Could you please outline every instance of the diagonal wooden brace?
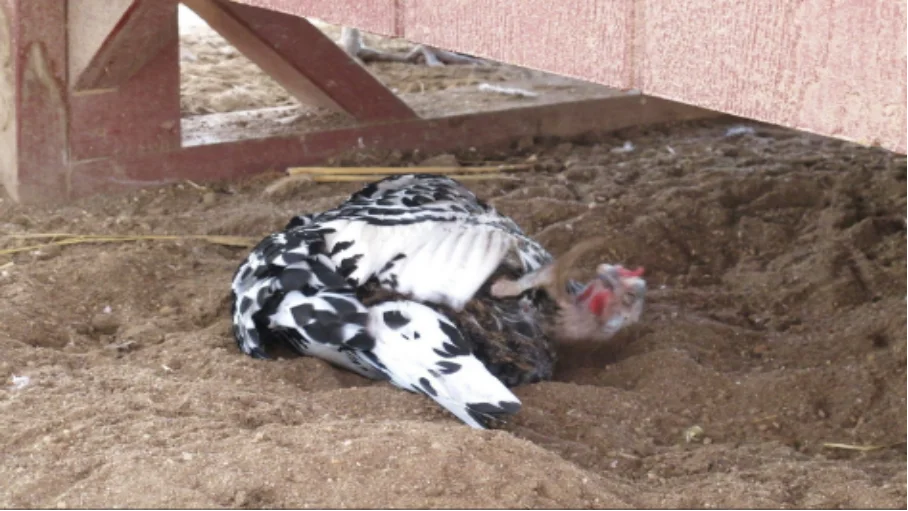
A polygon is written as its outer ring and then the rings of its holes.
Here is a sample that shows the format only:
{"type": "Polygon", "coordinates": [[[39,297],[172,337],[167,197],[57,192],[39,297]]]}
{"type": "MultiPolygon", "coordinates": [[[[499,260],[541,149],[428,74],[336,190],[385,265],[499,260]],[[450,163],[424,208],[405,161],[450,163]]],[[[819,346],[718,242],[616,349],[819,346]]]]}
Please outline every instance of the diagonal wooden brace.
{"type": "Polygon", "coordinates": [[[183,4],[193,10],[223,37],[303,103],[346,112],[361,121],[384,121],[413,119],[418,116],[393,93],[317,28],[303,18],[221,0],[185,0],[183,4]]]}
{"type": "Polygon", "coordinates": [[[69,0],[67,30],[69,50],[69,72],[75,90],[115,89],[131,78],[166,47],[176,42],[176,31],[169,29],[176,19],[175,0],[111,0],[104,6],[92,0],[69,0]]]}

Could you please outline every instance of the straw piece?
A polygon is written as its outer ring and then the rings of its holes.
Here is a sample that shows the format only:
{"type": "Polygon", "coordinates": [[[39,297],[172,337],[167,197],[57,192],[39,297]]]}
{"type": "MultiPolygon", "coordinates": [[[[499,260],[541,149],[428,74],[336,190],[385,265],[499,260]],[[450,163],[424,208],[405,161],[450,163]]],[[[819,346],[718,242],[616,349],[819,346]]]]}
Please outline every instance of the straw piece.
{"type": "MultiPolygon", "coordinates": [[[[385,178],[389,175],[377,175],[312,175],[312,180],[319,183],[338,182],[363,182],[378,178],[385,178]]],[[[519,180],[516,177],[503,174],[472,174],[458,175],[450,174],[446,176],[457,180],[468,181],[493,180],[519,180]]]]}
{"type": "Polygon", "coordinates": [[[416,173],[450,174],[467,173],[491,173],[513,171],[524,171],[532,169],[532,165],[524,164],[513,164],[509,165],[479,166],[438,166],[416,167],[293,167],[286,169],[289,175],[309,174],[314,175],[367,175],[371,176],[384,175],[392,175],[416,173]]]}
{"type": "Polygon", "coordinates": [[[298,175],[290,175],[281,177],[270,184],[263,190],[263,194],[269,196],[277,194],[283,191],[292,185],[301,182],[312,182],[312,176],[305,174],[300,174],[298,175]]]}
{"type": "Polygon", "coordinates": [[[867,452],[884,449],[897,446],[906,443],[904,442],[896,442],[896,443],[881,445],[857,445],[841,443],[824,443],[821,445],[825,448],[857,451],[862,452],[867,452]]]}
{"type": "Polygon", "coordinates": [[[51,246],[59,246],[90,243],[111,243],[150,240],[161,241],[200,240],[215,244],[238,247],[252,247],[256,241],[250,238],[234,236],[212,235],[139,235],[135,236],[111,235],[74,235],[55,233],[49,234],[13,235],[3,236],[7,238],[27,239],[68,237],[67,239],[57,240],[37,245],[32,245],[10,249],[0,250],[0,255],[4,255],[38,250],[51,246]]]}

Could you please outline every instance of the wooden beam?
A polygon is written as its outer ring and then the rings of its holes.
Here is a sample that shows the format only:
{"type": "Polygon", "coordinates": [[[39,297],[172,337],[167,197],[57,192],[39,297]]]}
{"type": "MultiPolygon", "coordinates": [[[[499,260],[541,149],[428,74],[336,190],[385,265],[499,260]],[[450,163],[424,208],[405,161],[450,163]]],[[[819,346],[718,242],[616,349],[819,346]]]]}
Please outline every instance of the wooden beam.
{"type": "Polygon", "coordinates": [[[67,21],[68,2],[63,0],[0,0],[0,180],[12,199],[23,202],[50,202],[66,200],[70,195],[72,162],[80,160],[168,153],[180,149],[180,130],[178,48],[176,17],[158,20],[165,30],[172,30],[169,44],[120,87],[87,93],[75,91],[68,80],[67,21]]]}
{"type": "Polygon", "coordinates": [[[67,194],[69,164],[67,131],[68,121],[66,74],[66,3],[54,0],[0,0],[0,177],[8,193],[16,200],[31,200],[52,201],[65,198],[67,194]]]}
{"type": "MultiPolygon", "coordinates": [[[[180,131],[181,125],[179,59],[179,41],[175,38],[167,38],[172,41],[161,50],[131,78],[115,89],[106,89],[89,92],[72,92],[69,97],[69,158],[73,161],[122,155],[165,152],[179,148],[182,142],[180,131]]],[[[163,22],[167,31],[177,32],[177,24],[163,22]]]]}
{"type": "Polygon", "coordinates": [[[132,77],[165,48],[173,44],[177,39],[176,32],[170,28],[176,21],[176,0],[109,0],[105,2],[94,0],[68,0],[68,30],[70,73],[74,88],[78,90],[109,89],[118,87],[132,77]]]}
{"type": "Polygon", "coordinates": [[[82,75],[70,74],[92,90],[77,90],[79,86],[69,88],[69,156],[71,161],[172,150],[180,147],[179,48],[176,0],[68,0],[68,14],[70,69],[83,68],[82,75]]]}
{"type": "Polygon", "coordinates": [[[132,157],[122,157],[75,162],[72,171],[73,195],[80,196],[172,183],[188,179],[198,182],[241,177],[294,166],[318,164],[352,150],[419,150],[427,153],[469,147],[493,147],[505,145],[524,136],[571,137],[594,131],[605,131],[646,124],[683,121],[718,116],[716,112],[658,99],[639,96],[614,96],[607,98],[469,114],[432,119],[415,119],[281,137],[187,147],[174,152],[132,157]]]}
{"type": "Polygon", "coordinates": [[[185,0],[184,4],[195,12],[223,37],[303,103],[346,112],[362,121],[384,121],[416,118],[416,114],[380,82],[307,20],[290,15],[220,0],[185,0]]]}

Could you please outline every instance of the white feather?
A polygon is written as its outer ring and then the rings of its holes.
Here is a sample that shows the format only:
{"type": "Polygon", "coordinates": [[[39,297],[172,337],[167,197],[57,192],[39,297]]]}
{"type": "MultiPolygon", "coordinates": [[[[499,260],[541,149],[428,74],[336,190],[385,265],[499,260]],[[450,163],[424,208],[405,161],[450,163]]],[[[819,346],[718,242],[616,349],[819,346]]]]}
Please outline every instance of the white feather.
{"type": "MultiPolygon", "coordinates": [[[[274,313],[269,317],[270,323],[269,328],[280,328],[294,330],[305,337],[305,332],[298,327],[301,327],[292,314],[292,309],[304,304],[309,304],[318,310],[336,310],[330,303],[323,298],[327,297],[345,299],[345,296],[332,293],[323,293],[318,296],[309,297],[298,291],[291,291],[286,294],[277,307],[274,313]]],[[[326,344],[313,340],[309,340],[306,345],[305,351],[307,355],[320,358],[369,378],[378,379],[383,377],[381,372],[368,365],[357,363],[358,359],[349,355],[347,351],[341,350],[341,345],[326,344]]],[[[344,338],[352,338],[360,327],[352,324],[343,325],[344,333],[344,338]]],[[[355,301],[345,300],[352,305],[356,306],[358,310],[365,312],[365,307],[355,301]]]]}
{"type": "Polygon", "coordinates": [[[446,304],[458,311],[470,300],[504,259],[513,246],[515,240],[501,229],[487,225],[473,225],[454,222],[422,222],[408,225],[390,226],[375,226],[363,221],[342,220],[327,223],[337,231],[326,236],[329,251],[339,242],[354,241],[353,245],[330,256],[337,266],[345,259],[359,255],[356,269],[348,278],[354,279],[359,286],[375,275],[399,254],[404,254],[404,258],[396,261],[391,273],[398,275],[397,291],[420,301],[446,304]]]}
{"type": "Polygon", "coordinates": [[[380,303],[370,309],[367,330],[377,340],[372,352],[384,366],[393,383],[401,388],[426,394],[467,424],[475,428],[484,427],[468,412],[469,404],[489,404],[496,406],[507,404],[515,408],[519,407],[520,402],[505,385],[492,375],[472,353],[450,357],[440,355],[436,350],[445,351],[444,344],[453,342],[440,326],[440,321],[453,328],[452,324],[443,316],[425,305],[408,301],[380,303]],[[399,313],[409,321],[396,329],[385,322],[384,313],[394,311],[399,313]],[[439,362],[450,362],[460,366],[459,370],[446,375],[439,369],[439,362]],[[427,392],[421,380],[428,381],[435,394],[427,392]]]}

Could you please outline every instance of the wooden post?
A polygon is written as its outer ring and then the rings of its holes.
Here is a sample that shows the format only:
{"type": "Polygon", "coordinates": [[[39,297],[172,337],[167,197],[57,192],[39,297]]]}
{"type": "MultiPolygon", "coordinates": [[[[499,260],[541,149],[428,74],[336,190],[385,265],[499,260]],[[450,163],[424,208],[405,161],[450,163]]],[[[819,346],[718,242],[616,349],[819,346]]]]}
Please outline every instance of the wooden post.
{"type": "MultiPolygon", "coordinates": [[[[176,0],[116,0],[127,7],[112,12],[106,0],[69,0],[69,47],[71,55],[83,55],[73,67],[82,69],[81,79],[87,84],[104,85],[110,88],[80,91],[75,83],[69,90],[70,117],[69,150],[71,161],[177,150],[181,146],[179,88],[179,44],[176,0]],[[111,62],[113,67],[108,71],[98,67],[102,62],[111,62]],[[133,49],[153,37],[157,40],[138,50],[133,49]],[[85,23],[91,19],[97,20],[94,24],[85,23]],[[89,63],[80,67],[79,61],[89,63]],[[105,43],[98,45],[94,43],[99,40],[105,43]]],[[[48,0],[30,0],[39,4],[48,0]]]]}
{"type": "Polygon", "coordinates": [[[0,0],[0,106],[0,174],[5,187],[15,200],[39,198],[47,200],[61,199],[67,196],[68,180],[68,119],[66,77],[66,2],[47,0],[0,0]]]}

